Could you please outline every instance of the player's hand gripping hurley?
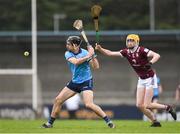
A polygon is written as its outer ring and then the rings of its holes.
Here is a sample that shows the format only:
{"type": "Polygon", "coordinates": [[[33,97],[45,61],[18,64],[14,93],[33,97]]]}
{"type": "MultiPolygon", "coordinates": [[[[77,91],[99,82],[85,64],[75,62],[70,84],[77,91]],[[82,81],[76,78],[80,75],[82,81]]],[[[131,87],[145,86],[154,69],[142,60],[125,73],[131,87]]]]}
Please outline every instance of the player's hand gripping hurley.
{"type": "Polygon", "coordinates": [[[83,25],[82,20],[75,20],[74,24],[73,22],[73,27],[76,28],[79,32],[80,30],[80,32],[84,39],[87,45],[88,49],[89,52],[92,57],[88,60],[90,60],[93,56],[94,59],[97,55],[94,54],[94,49],[90,44],[85,33],[84,28],[83,30],[83,25]]]}

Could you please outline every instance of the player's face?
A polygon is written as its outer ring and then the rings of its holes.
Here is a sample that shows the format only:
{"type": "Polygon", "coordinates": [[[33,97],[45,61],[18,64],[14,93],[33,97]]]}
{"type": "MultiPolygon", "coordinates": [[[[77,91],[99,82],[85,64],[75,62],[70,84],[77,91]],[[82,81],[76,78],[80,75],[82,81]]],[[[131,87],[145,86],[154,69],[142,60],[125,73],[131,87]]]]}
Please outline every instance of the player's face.
{"type": "Polygon", "coordinates": [[[79,46],[78,46],[74,44],[67,43],[66,46],[67,50],[70,51],[75,52],[78,48],[79,50],[79,46]]]}
{"type": "Polygon", "coordinates": [[[68,51],[73,51],[73,47],[74,48],[72,44],[68,43],[67,42],[66,47],[68,51]]]}
{"type": "Polygon", "coordinates": [[[135,47],[136,43],[137,42],[133,39],[128,39],[127,38],[126,43],[127,48],[132,49],[135,47]]]}

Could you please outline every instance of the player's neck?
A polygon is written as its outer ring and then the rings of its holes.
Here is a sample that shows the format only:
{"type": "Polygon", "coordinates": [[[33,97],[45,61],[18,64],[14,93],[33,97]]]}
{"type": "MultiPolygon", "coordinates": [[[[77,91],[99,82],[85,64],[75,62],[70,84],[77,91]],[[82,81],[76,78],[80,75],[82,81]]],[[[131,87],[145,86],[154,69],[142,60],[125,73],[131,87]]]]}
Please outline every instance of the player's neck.
{"type": "Polygon", "coordinates": [[[76,48],[73,52],[73,53],[78,54],[80,52],[80,48],[76,48]]]}
{"type": "Polygon", "coordinates": [[[138,46],[139,45],[134,46],[134,48],[130,49],[129,49],[131,53],[133,53],[137,50],[138,46]]]}

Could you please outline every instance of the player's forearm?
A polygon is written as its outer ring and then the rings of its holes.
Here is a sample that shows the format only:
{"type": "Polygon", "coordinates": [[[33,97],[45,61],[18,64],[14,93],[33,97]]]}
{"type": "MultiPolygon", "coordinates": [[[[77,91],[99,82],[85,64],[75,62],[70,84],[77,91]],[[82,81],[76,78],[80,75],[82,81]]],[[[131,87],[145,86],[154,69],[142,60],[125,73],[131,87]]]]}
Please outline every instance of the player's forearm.
{"type": "Polygon", "coordinates": [[[86,57],[80,58],[75,60],[74,64],[77,65],[81,64],[85,62],[89,59],[89,56],[84,56],[86,57]]]}
{"type": "Polygon", "coordinates": [[[156,53],[152,56],[154,57],[149,61],[153,64],[155,63],[159,60],[160,56],[160,55],[156,53]]]}
{"type": "Polygon", "coordinates": [[[99,69],[100,65],[99,67],[99,63],[97,59],[98,58],[92,58],[91,63],[92,68],[95,69],[99,69]]]}
{"type": "Polygon", "coordinates": [[[92,55],[94,55],[94,47],[93,49],[92,45],[91,45],[87,46],[87,48],[88,52],[92,55]]]}
{"type": "Polygon", "coordinates": [[[111,51],[107,49],[101,48],[97,50],[99,50],[102,54],[109,56],[111,56],[111,51]]]}

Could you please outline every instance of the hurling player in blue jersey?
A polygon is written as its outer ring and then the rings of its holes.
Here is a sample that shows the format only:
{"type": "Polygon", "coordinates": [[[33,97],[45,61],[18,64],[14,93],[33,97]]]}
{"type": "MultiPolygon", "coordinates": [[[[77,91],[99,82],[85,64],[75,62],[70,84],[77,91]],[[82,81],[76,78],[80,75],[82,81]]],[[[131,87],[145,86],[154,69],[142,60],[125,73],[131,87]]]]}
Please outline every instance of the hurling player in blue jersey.
{"type": "MultiPolygon", "coordinates": [[[[153,103],[157,103],[159,98],[159,95],[162,93],[163,89],[161,84],[160,79],[157,75],[155,75],[156,79],[155,81],[157,84],[157,86],[153,88],[153,94],[152,101],[153,103]]],[[[153,110],[155,117],[158,112],[158,110],[157,109],[153,109],[153,110]]],[[[156,72],[154,68],[155,74],[156,72]]]]}
{"type": "Polygon", "coordinates": [[[87,50],[81,48],[82,39],[78,36],[71,36],[67,39],[66,43],[66,46],[67,50],[65,53],[65,57],[67,61],[72,74],[72,78],[70,82],[63,88],[55,99],[55,100],[51,114],[50,118],[49,118],[48,122],[42,125],[43,128],[49,128],[53,127],[53,124],[60,111],[63,104],[67,99],[73,96],[78,93],[82,93],[83,99],[85,106],[93,111],[99,116],[104,119],[110,129],[116,127],[110,119],[100,107],[93,102],[93,79],[90,67],[90,64],[92,68],[97,69],[99,68],[99,64],[97,59],[94,53],[94,48],[90,45],[87,46],[87,50]]]}

